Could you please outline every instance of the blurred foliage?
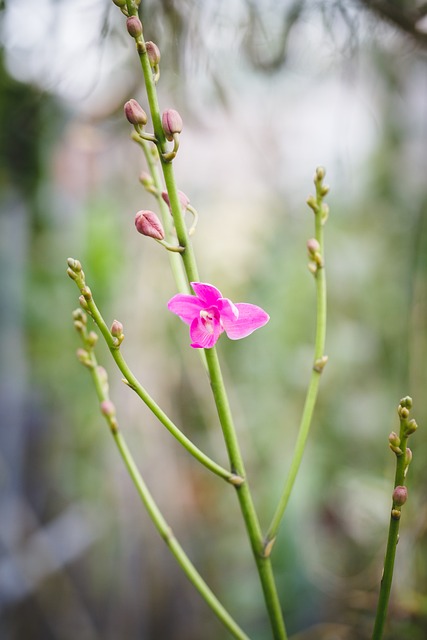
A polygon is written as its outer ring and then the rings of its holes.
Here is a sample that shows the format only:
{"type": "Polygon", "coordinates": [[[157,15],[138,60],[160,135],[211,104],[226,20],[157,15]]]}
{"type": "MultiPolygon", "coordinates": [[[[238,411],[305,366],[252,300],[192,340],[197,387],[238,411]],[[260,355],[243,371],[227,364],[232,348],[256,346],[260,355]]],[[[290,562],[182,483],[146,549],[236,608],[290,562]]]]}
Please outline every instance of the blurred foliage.
{"type": "MultiPolygon", "coordinates": [[[[67,255],[81,258],[96,299],[108,321],[120,313],[127,333],[124,348],[137,375],[197,443],[225,463],[225,456],[208,389],[195,356],[181,341],[187,330],[163,314],[164,301],[172,290],[163,255],[130,235],[133,210],[148,201],[128,167],[135,157],[115,114],[122,97],[141,82],[137,75],[125,87],[112,84],[110,97],[92,110],[59,100],[56,92],[14,79],[5,68],[3,50],[0,68],[0,238],[1,242],[2,426],[0,433],[0,593],[0,636],[6,640],[157,638],[214,640],[224,635],[221,627],[188,585],[149,523],[105,432],[87,376],[72,356],[77,345],[70,318],[78,296],[64,274],[67,255]]],[[[211,57],[211,35],[229,29],[250,66],[242,82],[253,83],[253,71],[271,74],[272,101],[276,73],[286,73],[290,55],[298,49],[299,27],[321,17],[323,43],[333,42],[345,75],[358,56],[368,59],[380,118],[372,150],[341,184],[332,184],[326,242],[329,296],[328,365],[324,374],[310,442],[273,557],[289,628],[299,638],[369,638],[383,556],[394,468],[386,437],[398,425],[394,407],[406,392],[414,397],[414,415],[421,426],[426,425],[427,297],[427,191],[424,154],[417,151],[425,140],[425,91],[412,89],[426,71],[422,40],[389,14],[395,2],[362,2],[375,12],[367,14],[357,3],[327,2],[237,3],[232,22],[225,3],[147,1],[140,6],[152,38],[161,45],[165,76],[183,104],[191,94],[195,56],[208,81],[205,104],[214,91],[231,110],[223,59],[211,57]],[[370,15],[383,15],[406,34],[390,31],[370,15]]],[[[245,341],[219,343],[262,525],[267,526],[288,468],[311,364],[314,327],[314,287],[306,265],[305,242],[312,234],[311,214],[301,193],[299,206],[290,187],[278,182],[262,204],[269,217],[268,227],[255,237],[243,277],[230,281],[227,296],[260,304],[271,314],[271,324],[245,341]]],[[[109,365],[108,352],[100,345],[100,360],[107,366],[120,418],[148,480],[181,541],[203,573],[249,632],[258,639],[268,638],[260,593],[233,493],[197,468],[120,384],[120,375],[109,365]]],[[[389,639],[424,638],[427,630],[427,508],[425,502],[427,440],[422,427],[413,440],[414,458],[408,477],[410,499],[403,517],[388,634],[389,639]]],[[[101,50],[119,46],[115,18],[103,6],[101,50]]],[[[398,13],[417,22],[423,5],[401,2],[398,13]]],[[[308,77],[305,89],[309,103],[312,89],[308,77]]],[[[195,172],[193,188],[203,198],[195,172]]],[[[292,182],[292,166],[285,177],[292,182]]]]}

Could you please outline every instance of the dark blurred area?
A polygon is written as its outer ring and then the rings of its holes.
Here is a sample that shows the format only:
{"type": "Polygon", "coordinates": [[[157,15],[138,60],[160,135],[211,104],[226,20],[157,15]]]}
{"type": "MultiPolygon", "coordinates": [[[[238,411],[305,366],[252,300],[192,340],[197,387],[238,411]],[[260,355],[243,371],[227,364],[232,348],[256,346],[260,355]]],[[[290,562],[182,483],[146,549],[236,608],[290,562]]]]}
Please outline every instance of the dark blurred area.
{"type": "MultiPolygon", "coordinates": [[[[385,548],[395,463],[388,447],[387,435],[398,428],[396,408],[400,397],[411,394],[419,430],[410,442],[414,457],[408,475],[409,500],[403,512],[387,632],[388,640],[423,640],[427,635],[427,435],[427,5],[413,0],[291,1],[142,0],[141,11],[146,37],[159,45],[161,52],[160,106],[178,108],[185,122],[175,166],[178,182],[201,215],[194,241],[203,280],[214,283],[228,298],[261,304],[272,317],[268,326],[241,342],[220,341],[219,347],[251,484],[264,528],[268,526],[289,466],[311,368],[315,322],[315,294],[304,245],[313,234],[312,214],[305,204],[316,165],[326,165],[331,213],[326,232],[329,313],[326,367],[304,462],[272,556],[288,629],[294,640],[361,640],[370,638],[385,548]]],[[[99,412],[89,376],[73,356],[79,345],[70,314],[78,304],[77,289],[65,274],[67,256],[78,257],[107,323],[118,317],[125,326],[124,355],[141,382],[183,431],[220,463],[227,465],[221,433],[197,353],[189,348],[187,330],[165,308],[176,289],[163,248],[134,232],[134,212],[156,206],[137,180],[145,162],[131,141],[121,105],[132,96],[146,106],[141,72],[119,10],[108,0],[16,0],[0,3],[0,362],[0,637],[5,640],[190,640],[227,638],[225,631],[180,571],[143,510],[99,412]]],[[[97,357],[107,369],[119,421],[142,473],[178,539],[214,591],[254,640],[270,638],[257,578],[233,491],[190,458],[122,383],[105,347],[100,344],[97,357]]]]}

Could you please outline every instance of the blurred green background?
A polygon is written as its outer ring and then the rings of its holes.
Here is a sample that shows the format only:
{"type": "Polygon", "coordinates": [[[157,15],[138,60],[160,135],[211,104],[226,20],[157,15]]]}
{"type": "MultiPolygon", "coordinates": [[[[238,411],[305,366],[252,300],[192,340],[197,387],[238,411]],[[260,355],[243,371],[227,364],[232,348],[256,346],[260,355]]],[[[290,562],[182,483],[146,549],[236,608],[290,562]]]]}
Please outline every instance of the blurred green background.
{"type": "MultiPolygon", "coordinates": [[[[411,441],[414,457],[408,477],[409,499],[402,519],[387,638],[419,640],[427,636],[427,465],[427,369],[427,9],[415,1],[247,1],[148,0],[140,7],[146,36],[161,46],[160,106],[178,108],[185,122],[175,166],[179,184],[201,216],[194,242],[203,280],[216,284],[226,296],[262,305],[272,316],[269,325],[240,343],[221,338],[219,346],[251,483],[263,526],[268,525],[288,469],[311,367],[315,320],[315,293],[304,244],[313,234],[313,215],[305,204],[316,165],[326,165],[331,213],[326,232],[329,313],[325,372],[306,455],[272,558],[290,634],[301,639],[356,640],[370,637],[386,540],[394,470],[386,436],[398,427],[396,408],[401,396],[411,394],[420,429],[411,441]]],[[[196,352],[189,348],[187,328],[166,311],[166,302],[176,292],[164,250],[133,231],[135,211],[156,206],[137,181],[144,159],[131,141],[121,105],[132,96],[146,105],[139,66],[119,10],[106,0],[2,0],[0,18],[0,232],[1,256],[0,357],[0,637],[5,640],[163,640],[216,640],[228,636],[180,572],[140,505],[99,412],[89,376],[73,355],[79,345],[70,316],[77,303],[77,289],[65,274],[67,256],[79,258],[107,322],[119,317],[125,328],[124,353],[137,376],[185,433],[222,464],[228,464],[208,387],[196,352]]],[[[270,638],[254,567],[233,492],[189,457],[130,392],[101,344],[98,357],[108,371],[119,420],[146,480],[178,538],[204,576],[252,638],[270,638]]]]}

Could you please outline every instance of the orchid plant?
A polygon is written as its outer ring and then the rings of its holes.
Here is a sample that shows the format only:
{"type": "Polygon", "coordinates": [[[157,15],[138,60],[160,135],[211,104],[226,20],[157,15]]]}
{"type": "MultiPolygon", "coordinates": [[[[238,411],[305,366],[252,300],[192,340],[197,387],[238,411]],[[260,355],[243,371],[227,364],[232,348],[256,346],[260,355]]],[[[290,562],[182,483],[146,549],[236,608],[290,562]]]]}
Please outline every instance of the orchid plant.
{"type": "MultiPolygon", "coordinates": [[[[95,351],[98,335],[87,327],[88,315],[98,328],[123,376],[123,380],[141,399],[171,434],[193,457],[210,471],[234,486],[262,588],[273,639],[286,640],[287,633],[271,560],[271,554],[302,459],[315,407],[321,375],[327,362],[325,353],[326,323],[326,286],[324,228],[329,211],[325,198],[330,188],[324,183],[325,170],[319,166],[314,175],[315,195],[308,198],[307,203],[314,215],[314,236],[307,241],[308,266],[316,285],[316,332],[312,369],[291,465],[269,527],[263,532],[254,502],[239,443],[215,345],[223,332],[231,340],[243,339],[269,322],[269,315],[261,307],[248,303],[234,303],[212,284],[201,282],[191,239],[196,227],[198,216],[188,197],[177,189],[173,164],[179,150],[183,121],[174,108],[160,112],[156,87],[160,74],[160,51],[156,44],[144,40],[142,24],[138,16],[138,0],[112,0],[126,18],[127,30],[135,45],[142,69],[153,128],[152,132],[145,131],[148,120],[146,112],[134,98],[124,105],[125,116],[133,128],[131,137],[141,148],[147,162],[147,171],[140,176],[141,185],[156,199],[162,220],[152,210],[141,210],[136,214],[135,225],[138,232],[158,242],[167,249],[178,292],[167,302],[167,308],[189,326],[190,346],[199,351],[210,382],[229,458],[230,470],[223,467],[196,446],[161,408],[132,373],[121,350],[124,334],[122,323],[116,319],[109,328],[96,304],[80,262],[72,258],[68,259],[68,274],[80,290],[80,307],[74,313],[74,325],[81,338],[82,345],[77,354],[81,363],[87,367],[92,375],[100,406],[131,478],[155,526],[187,577],[234,639],[245,640],[249,637],[211,590],[177,540],[146,485],[120,430],[115,407],[110,398],[106,370],[98,364],[95,351]],[[184,218],[187,211],[193,218],[189,229],[184,218]]],[[[389,537],[373,638],[378,640],[382,637],[391,585],[401,510],[407,498],[405,480],[412,454],[407,445],[408,438],[417,428],[416,422],[408,417],[413,402],[406,396],[399,403],[400,435],[392,432],[388,442],[397,459],[395,485],[393,493],[389,537]]]]}

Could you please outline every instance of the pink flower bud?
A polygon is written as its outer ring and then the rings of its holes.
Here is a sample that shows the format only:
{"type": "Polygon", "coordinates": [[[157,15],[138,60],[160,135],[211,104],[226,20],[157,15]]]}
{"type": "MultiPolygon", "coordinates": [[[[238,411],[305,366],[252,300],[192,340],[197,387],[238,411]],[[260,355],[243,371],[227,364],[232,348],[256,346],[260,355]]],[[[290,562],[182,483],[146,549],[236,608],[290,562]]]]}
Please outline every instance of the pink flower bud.
{"type": "Polygon", "coordinates": [[[310,255],[314,255],[315,253],[320,251],[320,245],[318,241],[314,238],[312,238],[307,241],[307,248],[308,252],[310,255]]]}
{"type": "Polygon", "coordinates": [[[135,224],[137,231],[143,235],[153,238],[157,240],[163,240],[165,236],[164,230],[162,225],[159,219],[155,213],[151,211],[147,210],[142,210],[137,213],[135,219],[135,224]]]}
{"type": "Polygon", "coordinates": [[[173,135],[182,131],[183,125],[182,119],[180,115],[176,110],[172,109],[165,110],[162,115],[162,124],[163,130],[168,141],[173,141],[173,135]]]}
{"type": "Polygon", "coordinates": [[[394,506],[402,506],[406,502],[408,494],[407,489],[405,486],[396,486],[393,492],[393,502],[394,506]]]}
{"type": "MultiPolygon", "coordinates": [[[[181,206],[183,210],[186,210],[189,204],[189,199],[186,195],[186,194],[179,190],[178,191],[178,196],[181,206]]],[[[162,193],[162,197],[165,203],[170,207],[170,202],[169,195],[167,191],[163,191],[162,193]]]]}
{"type": "Polygon", "coordinates": [[[146,50],[147,54],[151,67],[154,67],[159,64],[161,55],[160,56],[160,51],[158,47],[155,43],[151,41],[147,41],[146,44],[146,50]]]}
{"type": "Polygon", "coordinates": [[[113,403],[109,400],[104,400],[106,401],[101,402],[100,407],[101,411],[104,416],[110,417],[114,417],[116,413],[115,407],[113,403]]]}
{"type": "Polygon", "coordinates": [[[123,326],[121,322],[117,320],[114,320],[111,326],[110,332],[112,336],[117,338],[122,336],[123,332],[123,326]]]}
{"type": "Polygon", "coordinates": [[[142,35],[142,24],[138,17],[136,15],[129,17],[126,22],[127,29],[130,36],[134,38],[136,38],[142,35]]]}
{"type": "Polygon", "coordinates": [[[147,122],[147,116],[145,112],[140,105],[135,99],[130,99],[124,106],[124,112],[127,119],[132,125],[140,125],[144,126],[147,122]]]}
{"type": "Polygon", "coordinates": [[[409,465],[411,463],[413,456],[412,451],[408,446],[406,449],[406,454],[405,461],[406,465],[409,465]]]}

